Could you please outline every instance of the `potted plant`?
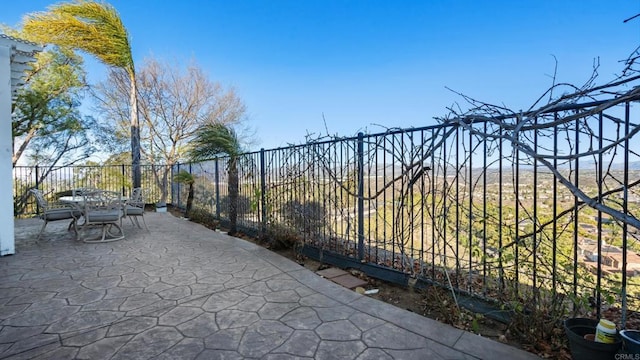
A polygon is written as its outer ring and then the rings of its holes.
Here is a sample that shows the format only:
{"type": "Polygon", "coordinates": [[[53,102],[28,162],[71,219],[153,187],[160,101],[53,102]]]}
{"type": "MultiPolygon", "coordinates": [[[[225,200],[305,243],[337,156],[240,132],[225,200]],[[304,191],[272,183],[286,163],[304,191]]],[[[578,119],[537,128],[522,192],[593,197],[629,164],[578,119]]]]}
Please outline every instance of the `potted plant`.
{"type": "Polygon", "coordinates": [[[598,320],[583,318],[570,318],[564,321],[565,332],[568,337],[572,358],[577,360],[596,359],[613,359],[615,355],[621,347],[622,341],[618,335],[614,343],[602,343],[594,341],[584,336],[596,333],[596,328],[598,324],[598,320]]]}
{"type": "Polygon", "coordinates": [[[156,212],[165,212],[167,211],[167,207],[166,202],[159,202],[155,204],[156,212]]]}

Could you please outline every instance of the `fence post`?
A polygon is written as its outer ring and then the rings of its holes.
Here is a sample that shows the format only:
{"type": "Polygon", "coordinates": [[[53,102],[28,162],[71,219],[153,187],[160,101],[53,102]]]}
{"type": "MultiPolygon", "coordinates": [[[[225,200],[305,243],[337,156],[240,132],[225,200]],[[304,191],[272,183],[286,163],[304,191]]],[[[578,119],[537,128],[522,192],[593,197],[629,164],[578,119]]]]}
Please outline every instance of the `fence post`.
{"type": "Polygon", "coordinates": [[[266,198],[266,182],[265,159],[265,152],[264,148],[261,148],[260,153],[260,173],[261,191],[260,189],[261,195],[260,199],[261,221],[261,237],[265,238],[267,229],[267,221],[266,198]]]}
{"type": "MultiPolygon", "coordinates": [[[[189,162],[189,174],[193,175],[192,164],[193,166],[192,162],[189,162]]],[[[194,199],[195,197],[195,193],[196,189],[195,182],[195,177],[194,180],[193,188],[194,192],[194,199]]],[[[186,208],[186,202],[185,204],[185,210],[186,208]]]]}
{"type": "Polygon", "coordinates": [[[219,177],[219,161],[217,157],[215,160],[215,175],[214,173],[215,179],[215,193],[216,213],[216,217],[219,221],[220,219],[220,204],[219,177]]]}
{"type": "MultiPolygon", "coordinates": [[[[38,189],[39,189],[39,167],[37,164],[35,167],[35,188],[38,189]]],[[[40,212],[39,205],[36,201],[36,213],[39,214],[40,212]]],[[[40,189],[43,190],[45,189],[40,189]]]]}
{"type": "Polygon", "coordinates": [[[178,162],[175,164],[170,165],[168,172],[169,172],[169,177],[168,182],[169,186],[169,190],[167,195],[168,197],[166,200],[166,204],[171,204],[173,208],[177,208],[179,204],[175,202],[174,201],[174,197],[175,187],[178,186],[174,179],[176,174],[177,174],[175,171],[176,165],[180,163],[178,162]]]}
{"type": "MultiPolygon", "coordinates": [[[[176,200],[175,205],[172,201],[172,205],[176,207],[176,208],[180,208],[181,204],[180,203],[180,196],[182,183],[177,183],[177,190],[175,191],[176,195],[176,200]]],[[[180,162],[179,164],[178,162],[176,171],[177,170],[176,174],[179,174],[180,172],[180,162]]],[[[173,185],[172,188],[172,195],[174,191],[173,190],[173,185]]],[[[173,179],[172,182],[173,184],[173,179]]]]}
{"type": "Polygon", "coordinates": [[[39,187],[39,167],[37,164],[35,167],[35,188],[38,189],[39,187]]]}
{"type": "Polygon", "coordinates": [[[122,175],[122,196],[126,196],[125,189],[125,165],[123,164],[121,165],[122,175]]]}
{"type": "Polygon", "coordinates": [[[358,258],[361,262],[364,258],[364,164],[363,137],[363,133],[359,131],[357,139],[357,164],[358,170],[357,208],[358,216],[357,220],[358,224],[358,258]]]}

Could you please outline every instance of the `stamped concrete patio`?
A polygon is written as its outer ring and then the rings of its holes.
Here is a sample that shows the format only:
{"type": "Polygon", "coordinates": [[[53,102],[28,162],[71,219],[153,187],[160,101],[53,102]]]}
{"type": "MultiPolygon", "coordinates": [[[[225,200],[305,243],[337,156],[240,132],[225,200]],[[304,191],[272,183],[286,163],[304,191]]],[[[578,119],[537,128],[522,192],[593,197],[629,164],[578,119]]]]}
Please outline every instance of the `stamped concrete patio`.
{"type": "Polygon", "coordinates": [[[36,219],[16,220],[16,255],[0,257],[0,359],[240,359],[245,358],[288,359],[534,359],[532,354],[463,331],[356,293],[333,283],[291,261],[254,244],[216,232],[165,213],[148,213],[146,217],[151,233],[125,225],[126,240],[104,244],[86,244],[75,240],[63,221],[49,224],[42,239],[34,241],[42,221],[36,219]]]}

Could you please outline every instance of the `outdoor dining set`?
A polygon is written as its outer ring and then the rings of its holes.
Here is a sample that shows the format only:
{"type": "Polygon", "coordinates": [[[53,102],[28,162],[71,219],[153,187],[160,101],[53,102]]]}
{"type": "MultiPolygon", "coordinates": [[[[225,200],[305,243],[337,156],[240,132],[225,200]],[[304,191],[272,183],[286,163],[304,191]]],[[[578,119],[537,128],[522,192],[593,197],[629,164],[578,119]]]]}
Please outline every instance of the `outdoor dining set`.
{"type": "Polygon", "coordinates": [[[58,197],[56,201],[48,201],[42,191],[34,188],[30,190],[36,200],[39,210],[39,217],[43,219],[44,223],[37,237],[39,240],[49,222],[63,220],[71,220],[68,229],[74,231],[79,239],[87,243],[98,243],[115,241],[124,239],[125,235],[123,229],[122,222],[124,218],[129,218],[132,224],[142,228],[138,219],[142,218],[145,229],[149,231],[144,218],[144,211],[145,203],[142,188],[133,188],[129,197],[125,197],[121,193],[113,191],[89,188],[74,189],[67,193],[72,195],[58,197]],[[95,236],[94,229],[100,229],[100,235],[95,236]]]}

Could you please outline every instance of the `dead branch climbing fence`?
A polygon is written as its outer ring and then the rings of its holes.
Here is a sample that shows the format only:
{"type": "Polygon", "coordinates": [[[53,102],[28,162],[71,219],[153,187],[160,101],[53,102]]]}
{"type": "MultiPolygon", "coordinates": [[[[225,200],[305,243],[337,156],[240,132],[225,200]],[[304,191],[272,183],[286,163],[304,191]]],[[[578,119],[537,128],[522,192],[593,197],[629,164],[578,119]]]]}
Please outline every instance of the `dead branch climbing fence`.
{"type": "MultiPolygon", "coordinates": [[[[306,144],[245,153],[236,158],[240,185],[236,203],[238,228],[269,240],[288,239],[305,254],[329,263],[360,270],[373,276],[411,286],[441,285],[474,297],[503,303],[561,297],[575,308],[595,307],[597,312],[608,305],[621,306],[624,320],[627,312],[640,310],[640,142],[636,93],[627,96],[578,104],[548,106],[537,111],[483,115],[473,113],[441,120],[438,125],[407,129],[393,129],[380,133],[311,141],[306,144]]],[[[36,186],[51,194],[75,187],[91,186],[129,193],[130,166],[14,167],[14,195],[16,216],[34,215],[35,209],[25,194],[27,189],[36,186]]],[[[174,165],[172,175],[184,169],[196,177],[194,206],[227,223],[231,220],[227,157],[221,157],[209,161],[174,165]]],[[[143,170],[143,186],[149,190],[148,203],[162,200],[163,186],[157,175],[161,166],[149,166],[143,170]]],[[[179,208],[186,205],[187,189],[185,184],[169,183],[165,198],[179,208]]]]}
{"type": "MultiPolygon", "coordinates": [[[[377,134],[313,141],[306,144],[241,154],[237,160],[240,185],[237,207],[239,228],[269,240],[294,237],[305,255],[406,285],[442,285],[468,295],[500,302],[563,298],[575,307],[596,307],[598,312],[608,304],[637,311],[640,303],[640,145],[636,96],[619,101],[615,99],[572,105],[548,107],[541,111],[493,116],[466,116],[442,120],[438,125],[407,129],[393,129],[377,134]]],[[[228,158],[222,157],[208,161],[176,166],[173,171],[186,170],[195,175],[195,206],[229,222],[228,158]]],[[[178,206],[186,205],[186,187],[173,183],[172,197],[178,206]]]]}

